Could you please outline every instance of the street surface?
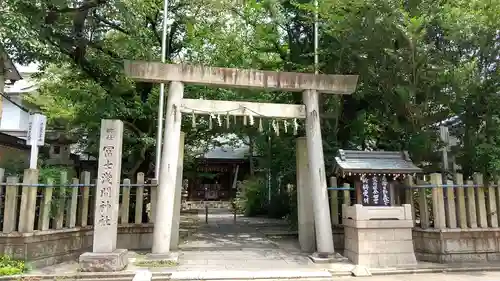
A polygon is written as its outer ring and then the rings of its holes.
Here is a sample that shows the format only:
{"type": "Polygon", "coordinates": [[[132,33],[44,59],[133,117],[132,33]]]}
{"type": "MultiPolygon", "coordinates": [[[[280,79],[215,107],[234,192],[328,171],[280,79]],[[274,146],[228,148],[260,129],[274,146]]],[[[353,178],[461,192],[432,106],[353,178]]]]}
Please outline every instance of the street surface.
{"type": "Polygon", "coordinates": [[[500,281],[500,272],[466,272],[462,273],[446,273],[424,274],[398,275],[386,275],[367,277],[361,277],[357,278],[349,277],[341,277],[335,278],[332,280],[340,280],[338,281],[350,280],[355,281],[355,280],[378,281],[500,281]]]}

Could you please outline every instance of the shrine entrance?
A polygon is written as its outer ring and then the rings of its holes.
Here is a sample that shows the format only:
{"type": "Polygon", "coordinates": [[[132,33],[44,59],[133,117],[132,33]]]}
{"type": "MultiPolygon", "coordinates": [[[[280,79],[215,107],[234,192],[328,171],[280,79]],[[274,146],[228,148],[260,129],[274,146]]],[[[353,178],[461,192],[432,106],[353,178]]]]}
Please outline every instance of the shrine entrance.
{"type": "MultiPolygon", "coordinates": [[[[352,94],[356,87],[358,77],[354,75],[331,75],[266,71],[169,64],[155,62],[125,61],[125,72],[128,77],[136,81],[162,83],[170,82],[165,117],[165,129],[159,180],[158,201],[155,222],[153,239],[152,256],[161,257],[169,256],[171,248],[172,225],[178,220],[176,207],[180,201],[180,187],[178,173],[179,162],[182,162],[178,148],[181,143],[181,123],[182,113],[192,115],[203,114],[208,115],[209,126],[222,126],[223,122],[230,124],[231,118],[240,117],[249,125],[260,126],[256,119],[268,118],[279,119],[285,127],[291,124],[291,131],[297,133],[297,119],[305,119],[306,138],[301,141],[303,151],[296,158],[306,157],[297,168],[299,183],[303,188],[308,187],[307,193],[311,195],[314,217],[315,239],[315,249],[323,256],[334,253],[334,248],[329,208],[318,105],[319,93],[340,94],[352,94]],[[303,92],[304,105],[263,103],[238,101],[205,100],[183,99],[184,83],[240,88],[250,88],[296,92],[303,92]]],[[[310,218],[299,218],[299,224],[303,221],[310,218]]],[[[276,121],[272,127],[281,126],[276,121]]]]}

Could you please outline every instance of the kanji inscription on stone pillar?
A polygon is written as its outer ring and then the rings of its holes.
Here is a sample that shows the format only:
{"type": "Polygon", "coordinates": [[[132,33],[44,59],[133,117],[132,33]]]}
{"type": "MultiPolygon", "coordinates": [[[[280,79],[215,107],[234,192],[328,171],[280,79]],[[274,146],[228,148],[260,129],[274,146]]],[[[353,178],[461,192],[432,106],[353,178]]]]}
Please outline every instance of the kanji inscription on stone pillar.
{"type": "Polygon", "coordinates": [[[95,206],[94,236],[93,243],[93,252],[98,253],[107,253],[112,252],[116,249],[117,233],[117,226],[119,207],[119,199],[121,164],[123,125],[122,121],[118,120],[105,120],[101,121],[101,128],[99,160],[95,206]]]}

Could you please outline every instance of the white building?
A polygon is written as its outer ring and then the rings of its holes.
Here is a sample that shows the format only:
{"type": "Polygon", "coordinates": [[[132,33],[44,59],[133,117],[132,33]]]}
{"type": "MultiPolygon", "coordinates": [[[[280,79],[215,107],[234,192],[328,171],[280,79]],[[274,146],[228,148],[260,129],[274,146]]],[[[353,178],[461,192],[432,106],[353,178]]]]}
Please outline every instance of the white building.
{"type": "Polygon", "coordinates": [[[37,88],[36,83],[31,78],[32,73],[28,73],[24,72],[19,74],[24,78],[10,85],[6,85],[3,96],[2,111],[0,122],[0,132],[24,139],[26,138],[29,120],[29,110],[28,106],[24,101],[24,97],[33,93],[36,92],[37,88]]]}

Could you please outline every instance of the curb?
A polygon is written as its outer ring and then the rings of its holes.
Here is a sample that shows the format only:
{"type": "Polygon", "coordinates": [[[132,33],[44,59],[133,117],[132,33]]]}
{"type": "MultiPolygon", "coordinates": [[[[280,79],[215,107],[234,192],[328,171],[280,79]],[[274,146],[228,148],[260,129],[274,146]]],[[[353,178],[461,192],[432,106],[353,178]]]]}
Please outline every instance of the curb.
{"type": "Polygon", "coordinates": [[[370,269],[372,275],[389,275],[410,274],[417,274],[434,273],[457,272],[468,272],[491,271],[500,271],[500,265],[496,266],[477,266],[455,267],[440,267],[432,268],[398,269],[370,269]]]}
{"type": "MultiPolygon", "coordinates": [[[[20,275],[0,276],[0,281],[43,281],[47,280],[58,281],[70,281],[74,280],[79,281],[101,281],[106,280],[113,281],[131,281],[137,273],[134,272],[79,272],[81,273],[55,274],[32,274],[20,275]]],[[[153,272],[152,280],[170,280],[172,273],[153,272]]]]}
{"type": "Polygon", "coordinates": [[[178,272],[173,272],[170,280],[182,281],[207,280],[284,280],[306,280],[315,281],[332,280],[332,274],[327,271],[197,271],[180,271],[178,272]]]}

